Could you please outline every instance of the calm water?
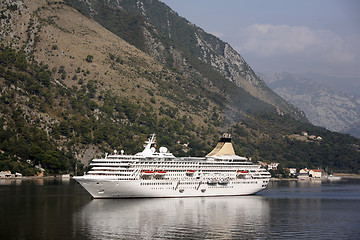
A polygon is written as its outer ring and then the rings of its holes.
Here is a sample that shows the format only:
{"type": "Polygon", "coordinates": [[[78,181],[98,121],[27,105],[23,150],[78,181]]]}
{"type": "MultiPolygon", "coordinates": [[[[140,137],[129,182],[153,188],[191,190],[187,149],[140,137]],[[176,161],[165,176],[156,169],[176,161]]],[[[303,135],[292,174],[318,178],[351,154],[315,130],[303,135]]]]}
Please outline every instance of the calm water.
{"type": "Polygon", "coordinates": [[[333,183],[285,181],[271,183],[268,189],[254,196],[238,197],[158,199],[91,200],[89,194],[74,181],[41,180],[37,181],[21,181],[0,180],[0,239],[310,239],[360,239],[360,180],[349,180],[333,183]]]}

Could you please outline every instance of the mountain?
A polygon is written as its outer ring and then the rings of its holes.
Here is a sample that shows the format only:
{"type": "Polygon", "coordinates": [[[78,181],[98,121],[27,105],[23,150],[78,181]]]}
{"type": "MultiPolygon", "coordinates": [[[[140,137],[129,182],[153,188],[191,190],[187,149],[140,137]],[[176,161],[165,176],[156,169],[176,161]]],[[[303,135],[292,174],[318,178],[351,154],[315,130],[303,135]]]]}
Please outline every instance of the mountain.
{"type": "Polygon", "coordinates": [[[50,174],[67,173],[80,174],[84,171],[90,159],[116,149],[135,154],[150,133],[158,133],[158,145],[167,147],[177,156],[203,156],[211,150],[223,131],[232,133],[238,155],[252,156],[254,161],[276,161],[285,167],[318,167],[325,166],[342,172],[358,172],[360,164],[360,141],[350,136],[333,132],[311,125],[301,111],[271,91],[231,47],[183,19],[159,1],[78,1],[79,6],[72,2],[42,0],[2,1],[0,14],[0,169],[32,175],[40,164],[50,174]],[[155,26],[163,24],[161,17],[168,15],[172,26],[168,32],[155,26]],[[322,137],[322,141],[309,140],[298,136],[304,131],[322,137]],[[147,14],[137,14],[140,8],[147,14]],[[157,18],[147,16],[162,15],[157,18]]]}
{"type": "Polygon", "coordinates": [[[324,127],[332,131],[347,133],[360,138],[360,97],[335,90],[331,88],[301,76],[288,73],[276,73],[278,74],[266,75],[262,75],[266,83],[278,94],[285,99],[304,111],[309,120],[315,125],[324,127]]]}
{"type": "MultiPolygon", "coordinates": [[[[136,133],[143,132],[148,134],[154,131],[165,135],[162,141],[167,144],[168,139],[181,139],[184,143],[192,139],[209,139],[208,131],[213,132],[223,124],[222,109],[231,109],[225,96],[216,89],[209,86],[204,87],[194,80],[168,68],[138,49],[62,2],[37,0],[11,3],[2,11],[3,17],[1,23],[1,42],[12,48],[3,47],[2,64],[5,73],[29,76],[33,83],[30,88],[22,81],[9,80],[7,74],[3,75],[2,84],[5,118],[4,125],[15,124],[13,134],[24,129],[18,128],[13,117],[13,110],[18,108],[28,125],[39,122],[39,128],[60,145],[65,152],[76,152],[76,158],[86,164],[92,156],[105,150],[125,145],[126,150],[131,147],[122,141],[129,137],[141,146],[146,134],[138,138],[136,133]],[[24,55],[29,62],[22,67],[17,66],[11,59],[19,58],[24,61],[24,55]],[[21,49],[16,55],[11,48],[21,49]],[[17,96],[13,101],[9,96],[17,96]],[[137,130],[133,125],[140,126],[137,130]],[[191,136],[196,133],[196,137],[191,136]]],[[[242,97],[251,99],[245,105],[252,100],[254,104],[266,110],[268,105],[244,92],[242,97]]],[[[206,154],[204,148],[200,154],[206,154]]],[[[23,157],[31,157],[24,153],[23,157]]]]}
{"type": "MultiPolygon", "coordinates": [[[[270,89],[266,85],[255,73],[239,54],[228,44],[198,27],[181,17],[162,2],[155,0],[123,0],[119,1],[97,0],[80,1],[76,0],[64,0],[69,4],[90,18],[93,19],[131,44],[142,50],[170,68],[175,69],[184,75],[196,79],[203,85],[210,85],[218,89],[217,91],[223,92],[230,101],[231,108],[238,112],[256,111],[256,106],[261,110],[262,106],[254,101],[248,94],[273,106],[283,112],[303,121],[307,121],[305,116],[301,111],[282,99],[270,89]],[[254,103],[251,108],[243,102],[254,103]],[[226,80],[234,84],[227,84],[226,80]]],[[[225,111],[227,120],[239,119],[229,111],[225,111]]]]}

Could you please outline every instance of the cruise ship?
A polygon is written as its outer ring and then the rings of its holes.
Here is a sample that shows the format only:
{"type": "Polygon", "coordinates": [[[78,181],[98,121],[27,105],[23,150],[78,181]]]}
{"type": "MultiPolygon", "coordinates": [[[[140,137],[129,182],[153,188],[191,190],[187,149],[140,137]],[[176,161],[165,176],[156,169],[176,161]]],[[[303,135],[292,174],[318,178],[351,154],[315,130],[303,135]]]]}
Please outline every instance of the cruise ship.
{"type": "Polygon", "coordinates": [[[90,164],[91,168],[84,176],[78,176],[73,178],[78,182],[91,194],[92,198],[139,198],[162,197],[195,197],[218,196],[231,196],[250,195],[260,191],[266,188],[270,177],[270,173],[259,165],[253,163],[247,158],[236,155],[229,134],[224,134],[216,146],[209,154],[204,157],[176,157],[165,147],[160,147],[158,151],[156,149],[156,138],[154,133],[145,143],[143,151],[133,155],[126,155],[122,149],[120,153],[116,151],[112,154],[106,154],[104,158],[93,159],[90,164]]]}

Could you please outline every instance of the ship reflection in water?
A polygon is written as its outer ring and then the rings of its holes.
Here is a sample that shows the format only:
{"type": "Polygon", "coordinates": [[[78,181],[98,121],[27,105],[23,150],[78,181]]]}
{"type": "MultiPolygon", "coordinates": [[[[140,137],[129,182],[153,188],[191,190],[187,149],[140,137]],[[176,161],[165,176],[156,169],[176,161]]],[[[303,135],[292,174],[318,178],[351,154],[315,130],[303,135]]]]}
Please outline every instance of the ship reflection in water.
{"type": "Polygon", "coordinates": [[[245,196],[241,197],[229,197],[223,198],[219,197],[201,198],[172,198],[150,199],[132,199],[94,200],[90,202],[73,215],[74,228],[81,229],[92,239],[112,239],[116,238],[137,239],[150,239],[159,238],[172,239],[177,238],[181,239],[198,238],[202,239],[207,238],[234,238],[244,238],[256,236],[259,237],[265,232],[264,226],[266,226],[269,218],[269,206],[267,200],[261,196],[245,196]]]}

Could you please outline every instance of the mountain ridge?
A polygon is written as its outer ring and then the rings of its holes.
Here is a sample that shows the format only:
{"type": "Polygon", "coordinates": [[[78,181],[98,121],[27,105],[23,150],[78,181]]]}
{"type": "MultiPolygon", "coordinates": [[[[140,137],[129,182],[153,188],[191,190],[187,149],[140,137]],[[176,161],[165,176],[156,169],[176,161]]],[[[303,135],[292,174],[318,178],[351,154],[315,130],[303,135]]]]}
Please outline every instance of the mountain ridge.
{"type": "Polygon", "coordinates": [[[348,133],[356,137],[360,138],[359,132],[360,120],[360,97],[336,90],[296,74],[286,73],[276,73],[278,74],[266,75],[261,75],[272,89],[285,99],[302,109],[303,109],[310,121],[317,126],[321,126],[333,131],[348,133]]]}
{"type": "Polygon", "coordinates": [[[114,20],[109,18],[103,19],[102,9],[97,6],[106,7],[106,12],[113,12],[112,16],[119,12],[119,15],[124,14],[133,14],[132,17],[140,19],[135,24],[138,31],[137,35],[141,35],[141,42],[135,41],[130,37],[124,39],[133,44],[169,67],[178,69],[182,74],[195,77],[203,81],[207,79],[219,88],[224,88],[224,79],[234,83],[238,88],[239,93],[236,93],[235,89],[224,89],[235,94],[230,94],[230,98],[240,94],[242,90],[284,112],[293,115],[293,117],[306,121],[305,115],[298,109],[294,107],[274,93],[266,85],[254,72],[251,68],[244,60],[231,46],[184,19],[160,1],[151,1],[145,0],[141,1],[125,0],[116,2],[104,0],[76,1],[66,0],[66,2],[77,9],[84,14],[99,22],[106,28],[114,32],[121,32],[121,25],[114,20]],[[213,70],[217,71],[217,75],[213,70]]]}

